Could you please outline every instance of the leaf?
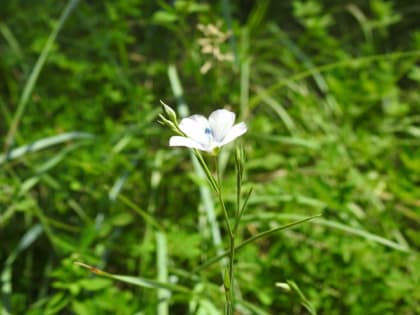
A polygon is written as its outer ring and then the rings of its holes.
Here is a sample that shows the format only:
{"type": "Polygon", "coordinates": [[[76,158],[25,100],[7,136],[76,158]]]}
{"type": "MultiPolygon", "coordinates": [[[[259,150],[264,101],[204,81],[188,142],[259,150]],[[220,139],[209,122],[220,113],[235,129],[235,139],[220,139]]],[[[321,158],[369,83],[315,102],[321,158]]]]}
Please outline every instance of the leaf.
{"type": "Polygon", "coordinates": [[[112,274],[101,270],[97,268],[81,262],[74,262],[74,264],[87,269],[93,273],[97,274],[97,275],[120,281],[134,285],[146,288],[155,289],[166,289],[170,291],[175,292],[187,294],[194,294],[191,290],[187,288],[182,286],[169,283],[160,282],[153,280],[140,277],[129,276],[125,275],[112,274]]]}
{"type": "MultiPolygon", "coordinates": [[[[306,217],[297,221],[281,226],[262,232],[244,241],[240,244],[235,247],[235,251],[239,250],[247,245],[256,241],[261,238],[269,236],[280,231],[288,229],[305,222],[316,218],[318,218],[322,215],[315,215],[310,217],[306,217]]],[[[195,273],[196,272],[202,269],[203,269],[229,255],[229,251],[226,251],[221,254],[208,260],[208,261],[199,266],[199,267],[195,269],[195,273]]]]}
{"type": "Polygon", "coordinates": [[[178,19],[177,15],[175,13],[164,11],[157,11],[154,15],[153,14],[152,21],[157,24],[161,24],[164,25],[173,23],[177,21],[178,19]]]}
{"type": "Polygon", "coordinates": [[[80,139],[93,139],[94,137],[91,133],[78,132],[68,132],[38,140],[30,144],[25,145],[11,150],[6,154],[0,154],[0,164],[5,162],[11,160],[21,157],[26,154],[36,152],[43,149],[59,144],[73,140],[80,139]]]}

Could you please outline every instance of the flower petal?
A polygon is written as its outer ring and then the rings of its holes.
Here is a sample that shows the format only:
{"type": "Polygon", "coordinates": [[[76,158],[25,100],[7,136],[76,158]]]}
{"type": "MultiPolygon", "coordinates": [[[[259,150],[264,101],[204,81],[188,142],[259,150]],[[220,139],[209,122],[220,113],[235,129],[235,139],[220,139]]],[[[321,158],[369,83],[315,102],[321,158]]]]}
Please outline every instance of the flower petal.
{"type": "Polygon", "coordinates": [[[180,136],[172,136],[169,141],[169,146],[174,147],[178,147],[178,146],[191,148],[196,149],[203,150],[207,151],[207,148],[206,148],[201,144],[189,138],[184,137],[180,136]]]}
{"type": "Polygon", "coordinates": [[[209,123],[207,119],[203,116],[199,115],[193,115],[182,119],[179,125],[180,130],[185,133],[188,137],[204,146],[208,146],[210,141],[209,135],[205,132],[209,127],[209,123]]]}
{"type": "Polygon", "coordinates": [[[222,142],[232,127],[234,123],[235,119],[235,113],[232,112],[225,109],[220,109],[213,112],[209,117],[209,125],[212,130],[214,139],[218,142],[222,142]]]}
{"type": "Polygon", "coordinates": [[[235,125],[229,130],[227,134],[224,138],[219,144],[219,146],[222,146],[234,140],[242,135],[247,132],[247,127],[245,123],[243,122],[240,123],[235,125]]]}

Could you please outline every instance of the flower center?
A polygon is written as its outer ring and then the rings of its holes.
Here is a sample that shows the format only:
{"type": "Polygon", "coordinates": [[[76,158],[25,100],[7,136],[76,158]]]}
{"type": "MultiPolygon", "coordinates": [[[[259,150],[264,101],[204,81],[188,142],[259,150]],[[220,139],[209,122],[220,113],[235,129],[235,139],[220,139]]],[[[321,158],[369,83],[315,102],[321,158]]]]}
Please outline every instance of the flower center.
{"type": "Polygon", "coordinates": [[[210,128],[206,128],[204,131],[204,132],[206,135],[211,137],[212,135],[213,137],[213,132],[210,128]]]}

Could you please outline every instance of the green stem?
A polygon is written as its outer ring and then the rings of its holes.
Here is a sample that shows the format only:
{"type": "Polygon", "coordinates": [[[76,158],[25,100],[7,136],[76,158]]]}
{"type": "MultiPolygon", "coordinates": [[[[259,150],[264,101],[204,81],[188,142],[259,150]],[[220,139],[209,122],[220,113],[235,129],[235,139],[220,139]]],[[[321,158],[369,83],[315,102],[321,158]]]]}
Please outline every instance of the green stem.
{"type": "Polygon", "coordinates": [[[216,155],[215,157],[215,168],[216,172],[217,184],[218,190],[217,190],[219,201],[221,205],[226,223],[228,229],[229,237],[232,238],[233,238],[233,231],[230,223],[229,216],[227,212],[223,198],[221,186],[221,178],[219,169],[218,164],[218,160],[216,155]]]}
{"type": "Polygon", "coordinates": [[[241,197],[242,176],[242,167],[240,154],[238,150],[237,149],[235,157],[236,167],[236,182],[237,186],[236,193],[236,218],[235,227],[234,231],[236,232],[237,227],[239,222],[238,222],[240,210],[241,208],[241,201],[240,203],[241,197]]]}
{"type": "MultiPolygon", "coordinates": [[[[235,252],[238,251],[247,245],[261,238],[269,236],[275,233],[295,226],[310,220],[317,218],[321,216],[321,214],[320,214],[304,218],[272,229],[258,234],[246,240],[241,243],[235,248],[235,252]]],[[[197,268],[193,270],[194,274],[218,261],[228,256],[229,256],[229,251],[226,251],[221,254],[208,260],[208,261],[201,265],[197,268]]]]}
{"type": "Polygon", "coordinates": [[[220,183],[217,183],[210,171],[203,157],[200,152],[196,149],[193,150],[195,156],[196,156],[199,163],[202,167],[214,191],[219,194],[220,188],[218,185],[220,183]]]}
{"type": "Polygon", "coordinates": [[[241,216],[246,205],[247,199],[245,199],[245,201],[243,205],[241,205],[242,186],[243,170],[243,153],[242,148],[237,148],[235,153],[236,175],[236,205],[235,222],[233,230],[234,235],[236,235],[237,231],[240,221],[241,216]]]}
{"type": "Polygon", "coordinates": [[[230,243],[229,241],[230,246],[229,253],[229,267],[228,265],[229,271],[229,284],[230,282],[229,295],[230,301],[229,314],[233,315],[234,309],[234,267],[235,247],[235,238],[232,234],[232,237],[230,237],[230,243]]]}
{"type": "Polygon", "coordinates": [[[215,162],[215,166],[218,190],[218,195],[221,206],[223,211],[226,224],[228,230],[229,240],[229,253],[228,260],[229,258],[228,271],[228,279],[224,279],[225,294],[226,304],[225,314],[229,315],[233,315],[234,311],[234,268],[235,246],[235,239],[234,235],[225,204],[223,199],[221,181],[221,176],[218,165],[217,155],[214,160],[215,162]]]}

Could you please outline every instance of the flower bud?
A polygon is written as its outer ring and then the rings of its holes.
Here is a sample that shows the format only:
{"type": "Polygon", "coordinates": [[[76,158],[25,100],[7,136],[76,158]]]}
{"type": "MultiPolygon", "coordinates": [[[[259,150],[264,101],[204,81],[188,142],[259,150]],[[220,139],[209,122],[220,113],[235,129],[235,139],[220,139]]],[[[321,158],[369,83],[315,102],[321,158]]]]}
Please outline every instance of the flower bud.
{"type": "Polygon", "coordinates": [[[277,282],[276,284],[275,282],[276,287],[277,287],[281,288],[286,291],[291,291],[290,285],[287,283],[281,282],[277,282]]]}
{"type": "Polygon", "coordinates": [[[160,101],[164,112],[166,116],[170,120],[174,123],[177,124],[177,119],[176,112],[169,106],[162,101],[160,101]]]}

